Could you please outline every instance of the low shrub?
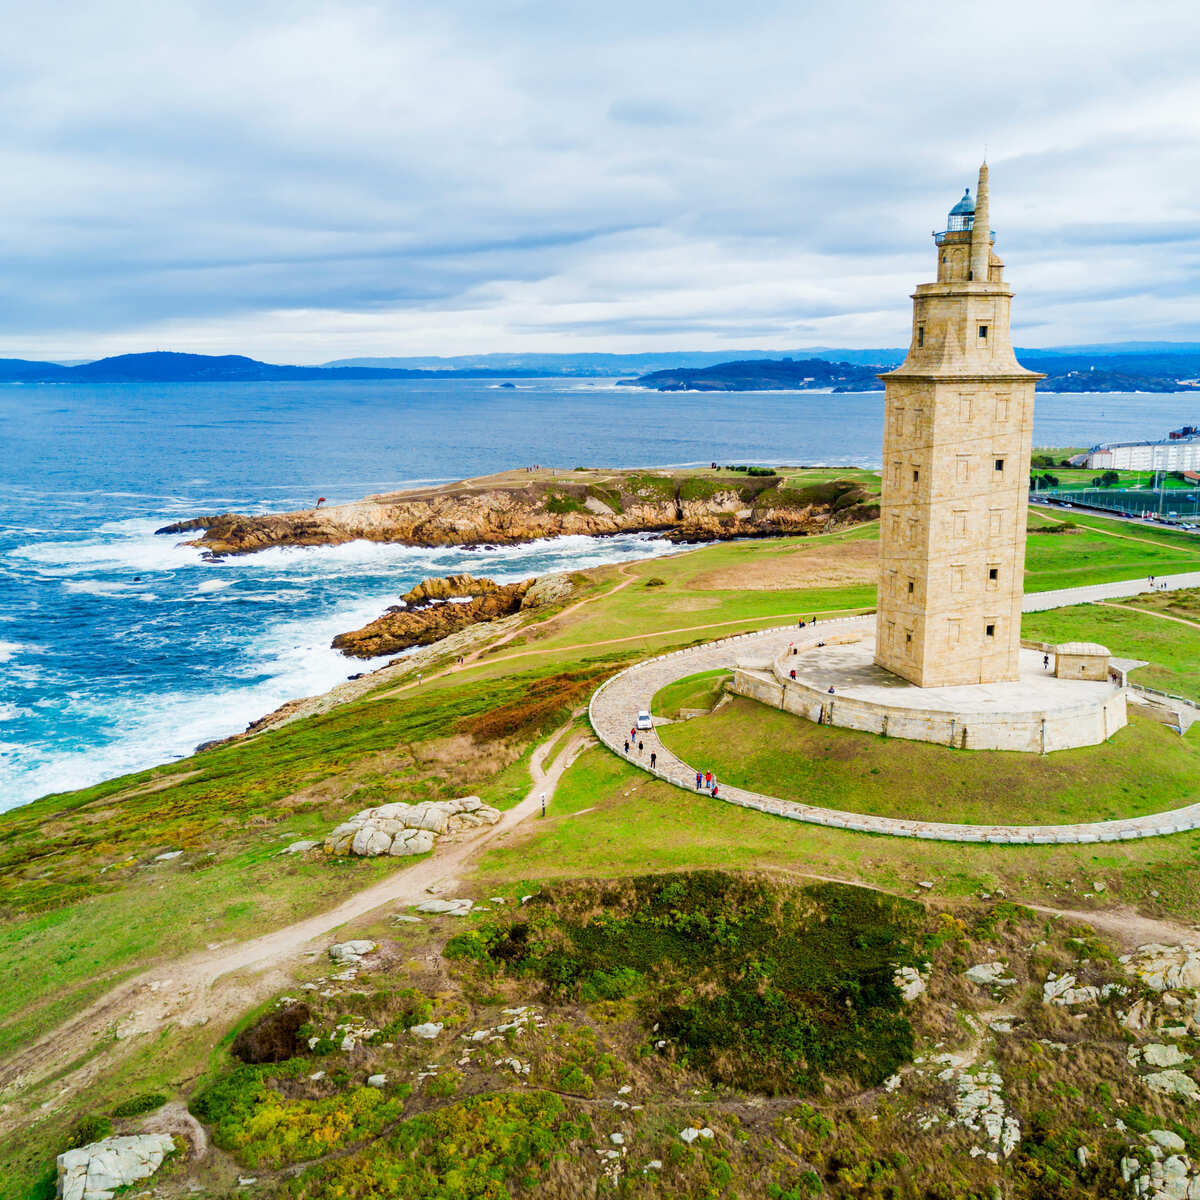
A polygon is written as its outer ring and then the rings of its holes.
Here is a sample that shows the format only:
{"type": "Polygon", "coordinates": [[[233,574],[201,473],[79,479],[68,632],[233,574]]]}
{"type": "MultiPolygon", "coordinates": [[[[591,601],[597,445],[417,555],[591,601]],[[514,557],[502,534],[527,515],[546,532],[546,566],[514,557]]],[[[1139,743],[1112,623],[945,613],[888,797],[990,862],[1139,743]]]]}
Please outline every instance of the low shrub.
{"type": "Polygon", "coordinates": [[[278,1195],[300,1200],[334,1196],[357,1200],[505,1200],[534,1188],[543,1172],[552,1171],[554,1162],[574,1151],[592,1132],[586,1116],[571,1118],[562,1100],[553,1094],[532,1092],[484,1094],[404,1121],[394,1131],[359,1153],[314,1165],[283,1186],[278,1195]]]}
{"type": "Polygon", "coordinates": [[[76,1149],[104,1139],[112,1134],[112,1122],[107,1116],[88,1114],[80,1118],[71,1129],[66,1142],[65,1149],[76,1149]]]}
{"type": "Polygon", "coordinates": [[[125,1101],[112,1110],[111,1114],[112,1118],[130,1118],[152,1112],[163,1106],[167,1101],[168,1097],[160,1093],[144,1093],[125,1101]]]}

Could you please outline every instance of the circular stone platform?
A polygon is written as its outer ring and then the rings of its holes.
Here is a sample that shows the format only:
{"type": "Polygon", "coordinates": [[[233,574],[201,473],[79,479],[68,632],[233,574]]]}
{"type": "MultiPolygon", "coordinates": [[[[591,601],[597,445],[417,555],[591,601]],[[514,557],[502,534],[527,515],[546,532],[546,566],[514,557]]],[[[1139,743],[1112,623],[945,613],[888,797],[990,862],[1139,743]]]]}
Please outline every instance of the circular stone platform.
{"type": "Polygon", "coordinates": [[[1055,678],[1043,665],[1041,651],[1021,650],[1019,678],[1012,682],[921,688],[874,664],[875,639],[870,635],[853,638],[829,638],[826,645],[816,646],[813,637],[805,638],[776,656],[768,669],[742,665],[735,673],[734,690],[813,721],[895,737],[932,742],[969,749],[998,749],[1040,753],[1101,743],[1126,724],[1125,692],[1117,683],[1055,678]]]}

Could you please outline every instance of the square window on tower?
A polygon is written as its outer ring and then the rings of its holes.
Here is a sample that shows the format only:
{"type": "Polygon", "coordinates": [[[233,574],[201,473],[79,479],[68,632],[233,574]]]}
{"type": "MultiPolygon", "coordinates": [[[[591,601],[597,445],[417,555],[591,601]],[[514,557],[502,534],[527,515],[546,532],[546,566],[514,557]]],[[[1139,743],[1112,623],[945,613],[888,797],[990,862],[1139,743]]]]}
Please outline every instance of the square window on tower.
{"type": "Polygon", "coordinates": [[[978,325],[978,336],[980,341],[986,341],[988,336],[988,325],[984,324],[978,325]]]}
{"type": "Polygon", "coordinates": [[[1005,465],[1005,460],[1002,458],[996,458],[994,461],[994,470],[1001,473],[1004,471],[1005,465]]]}
{"type": "Polygon", "coordinates": [[[994,638],[995,634],[995,624],[991,623],[988,623],[985,628],[985,636],[989,638],[994,638]]]}

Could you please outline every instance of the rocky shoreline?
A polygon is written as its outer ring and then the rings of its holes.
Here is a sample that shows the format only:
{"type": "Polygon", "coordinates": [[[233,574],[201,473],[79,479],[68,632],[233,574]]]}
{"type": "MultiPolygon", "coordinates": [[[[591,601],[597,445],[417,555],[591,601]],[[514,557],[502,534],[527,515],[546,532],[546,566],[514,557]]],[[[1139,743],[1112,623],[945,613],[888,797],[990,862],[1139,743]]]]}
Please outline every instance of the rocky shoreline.
{"type": "Polygon", "coordinates": [[[654,532],[681,543],[823,532],[872,519],[879,514],[875,498],[849,479],[791,489],[783,475],[729,468],[727,473],[575,470],[566,474],[515,472],[436,487],[372,496],[355,502],[286,513],[253,516],[235,513],[204,515],[163,527],[158,534],[201,533],[188,543],[213,558],[251,553],[272,547],[340,545],[357,539],[422,547],[507,545],[560,536],[654,532]]]}

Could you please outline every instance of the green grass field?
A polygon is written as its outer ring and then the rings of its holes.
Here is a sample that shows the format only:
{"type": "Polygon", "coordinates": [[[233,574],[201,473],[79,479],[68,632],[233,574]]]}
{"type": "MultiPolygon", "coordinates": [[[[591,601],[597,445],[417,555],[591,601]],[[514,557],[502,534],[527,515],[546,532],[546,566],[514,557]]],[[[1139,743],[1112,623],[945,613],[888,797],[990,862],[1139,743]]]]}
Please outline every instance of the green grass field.
{"type": "Polygon", "coordinates": [[[1137,718],[1104,744],[1043,756],[1001,751],[967,751],[818,725],[740,696],[714,714],[659,728],[660,740],[686,763],[712,772],[724,783],[812,805],[883,816],[973,824],[1075,823],[1154,813],[1200,801],[1200,730],[1184,739],[1163,725],[1137,718]],[[1156,764],[1153,773],[1144,769],[1148,760],[1156,764]]]}

